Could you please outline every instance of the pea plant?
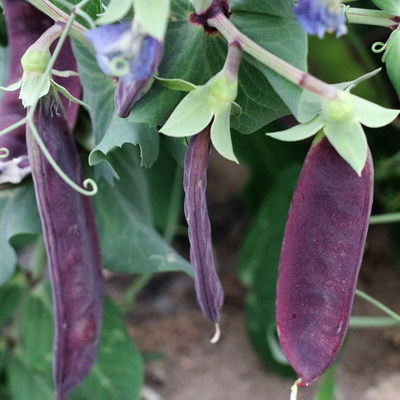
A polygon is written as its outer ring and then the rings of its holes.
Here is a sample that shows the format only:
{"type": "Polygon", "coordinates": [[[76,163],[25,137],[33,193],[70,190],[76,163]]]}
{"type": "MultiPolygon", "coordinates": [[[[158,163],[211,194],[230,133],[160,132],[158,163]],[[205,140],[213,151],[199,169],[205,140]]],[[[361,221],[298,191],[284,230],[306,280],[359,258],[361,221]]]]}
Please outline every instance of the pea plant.
{"type": "MultiPolygon", "coordinates": [[[[287,396],[296,400],[299,388],[322,378],[317,399],[335,400],[334,365],[349,327],[383,327],[399,324],[400,316],[364,292],[356,290],[369,224],[399,221],[398,188],[377,193],[377,208],[387,213],[370,217],[374,193],[374,149],[380,154],[375,182],[384,187],[389,179],[400,178],[399,155],[383,145],[370,133],[371,154],[365,133],[370,127],[394,130],[400,110],[392,108],[400,91],[400,0],[357,1],[323,0],[18,0],[3,0],[0,42],[2,93],[0,108],[0,300],[0,393],[2,399],[27,400],[139,399],[143,382],[143,362],[123,323],[123,307],[106,296],[104,270],[141,275],[145,280],[157,272],[180,271],[192,276],[199,306],[216,330],[211,342],[217,345],[223,330],[221,315],[225,294],[216,270],[206,198],[208,161],[211,150],[233,163],[245,162],[251,174],[244,198],[252,223],[241,250],[239,276],[247,291],[246,314],[249,336],[256,352],[275,372],[298,377],[287,396]],[[334,85],[307,72],[308,41],[315,50],[326,36],[337,55],[324,68],[334,85]],[[350,317],[355,294],[387,313],[386,317],[350,317]],[[173,248],[183,208],[190,247],[190,263],[173,248]],[[370,72],[357,67],[344,42],[352,37],[352,50],[367,62],[370,72]],[[370,45],[358,39],[364,25],[380,39],[370,45]],[[343,80],[343,63],[355,64],[343,80]],[[372,90],[377,79],[385,89],[372,90]]],[[[320,52],[313,51],[308,60],[312,66],[320,52]]]]}

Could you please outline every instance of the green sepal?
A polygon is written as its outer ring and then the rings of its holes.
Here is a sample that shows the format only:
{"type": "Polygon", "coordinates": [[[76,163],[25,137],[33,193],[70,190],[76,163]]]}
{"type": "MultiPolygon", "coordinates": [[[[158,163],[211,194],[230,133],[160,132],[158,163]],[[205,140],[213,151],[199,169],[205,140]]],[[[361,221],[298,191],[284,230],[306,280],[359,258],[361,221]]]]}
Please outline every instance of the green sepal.
{"type": "Polygon", "coordinates": [[[145,32],[154,37],[160,41],[164,40],[165,33],[169,16],[170,10],[170,0],[133,0],[134,4],[135,18],[136,16],[139,20],[145,32]]]}
{"type": "Polygon", "coordinates": [[[86,103],[79,99],[75,97],[65,88],[57,83],[52,79],[51,80],[51,84],[54,88],[68,99],[73,102],[78,104],[84,107],[88,110],[90,110],[90,106],[86,103]]]}
{"type": "Polygon", "coordinates": [[[208,93],[205,87],[201,87],[196,90],[190,92],[175,109],[165,124],[160,130],[160,132],[169,136],[178,137],[191,136],[196,134],[203,130],[211,121],[214,114],[210,107],[207,106],[208,102],[208,93]]]}
{"type": "Polygon", "coordinates": [[[38,99],[44,96],[49,92],[51,83],[49,78],[45,77],[42,73],[32,72],[24,73],[21,88],[19,97],[22,101],[24,107],[29,107],[33,105],[38,99]]]}
{"type": "Polygon", "coordinates": [[[230,127],[230,122],[231,104],[223,110],[215,115],[211,128],[211,139],[212,143],[217,151],[225,158],[234,162],[239,163],[233,151],[230,127]]]}
{"type": "Polygon", "coordinates": [[[366,136],[360,123],[356,119],[348,121],[330,121],[325,122],[324,131],[325,134],[332,145],[344,160],[353,168],[360,177],[366,161],[368,148],[366,136]]]}
{"type": "Polygon", "coordinates": [[[51,70],[53,76],[54,75],[60,77],[67,78],[77,76],[79,76],[79,73],[75,71],[69,70],[61,71],[54,69],[51,70]]]}
{"type": "Polygon", "coordinates": [[[309,122],[295,126],[286,130],[278,132],[270,133],[266,133],[266,135],[278,140],[291,142],[296,141],[302,140],[310,137],[317,133],[323,126],[324,122],[323,116],[320,114],[309,122]]]}
{"type": "Polygon", "coordinates": [[[382,10],[394,15],[395,16],[400,16],[400,4],[399,0],[372,0],[373,3],[382,10]]]}
{"type": "Polygon", "coordinates": [[[392,122],[400,114],[400,110],[391,109],[385,108],[374,103],[354,95],[352,95],[352,98],[357,118],[362,124],[368,127],[373,128],[377,128],[385,126],[392,122]]]}
{"type": "Polygon", "coordinates": [[[199,87],[189,82],[182,79],[172,79],[162,78],[157,76],[153,77],[165,87],[172,90],[180,91],[189,92],[199,87]]]}
{"type": "Polygon", "coordinates": [[[24,54],[21,59],[21,63],[23,67],[24,72],[28,73],[33,72],[40,73],[44,73],[51,59],[51,55],[50,51],[48,47],[43,50],[45,51],[40,51],[34,50],[32,45],[30,49],[29,47],[24,54]]]}
{"type": "Polygon", "coordinates": [[[98,15],[98,19],[96,21],[97,24],[111,24],[124,18],[127,13],[129,12],[133,5],[133,0],[111,0],[107,8],[103,13],[98,15]]]}
{"type": "Polygon", "coordinates": [[[7,91],[14,91],[20,89],[20,88],[22,84],[22,80],[20,80],[6,87],[0,86],[0,90],[7,91]]]}

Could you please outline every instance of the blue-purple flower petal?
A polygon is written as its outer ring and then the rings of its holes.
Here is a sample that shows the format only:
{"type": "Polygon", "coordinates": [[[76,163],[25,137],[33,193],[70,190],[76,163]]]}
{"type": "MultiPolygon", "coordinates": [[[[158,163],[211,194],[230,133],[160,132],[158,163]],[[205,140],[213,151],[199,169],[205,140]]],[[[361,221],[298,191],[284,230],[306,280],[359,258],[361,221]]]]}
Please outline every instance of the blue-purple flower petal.
{"type": "Polygon", "coordinates": [[[294,11],[299,22],[309,35],[316,35],[322,38],[326,32],[336,32],[336,36],[339,37],[347,33],[346,21],[344,12],[341,6],[341,0],[299,0],[295,7],[294,11]]]}

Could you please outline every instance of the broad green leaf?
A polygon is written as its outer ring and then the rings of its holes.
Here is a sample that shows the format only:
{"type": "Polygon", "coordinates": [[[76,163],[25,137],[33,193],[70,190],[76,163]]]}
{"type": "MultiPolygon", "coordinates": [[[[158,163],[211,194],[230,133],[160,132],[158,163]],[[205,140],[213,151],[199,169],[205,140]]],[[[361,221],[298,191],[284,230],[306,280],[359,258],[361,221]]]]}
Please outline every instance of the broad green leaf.
{"type": "Polygon", "coordinates": [[[97,24],[110,24],[115,22],[124,18],[125,16],[133,6],[133,0],[111,0],[108,6],[104,12],[100,14],[98,19],[96,21],[97,24]]]}
{"type": "Polygon", "coordinates": [[[53,356],[53,348],[54,326],[51,295],[49,284],[42,284],[33,289],[24,303],[20,320],[18,322],[19,338],[24,364],[32,369],[36,369],[44,372],[51,373],[51,367],[53,356]]]}
{"type": "Polygon", "coordinates": [[[2,326],[11,316],[18,305],[21,299],[23,293],[24,283],[24,276],[21,274],[15,274],[14,277],[4,284],[0,289],[0,302],[1,306],[0,311],[0,326],[2,326]]]}
{"type": "Polygon", "coordinates": [[[357,96],[353,95],[352,98],[358,120],[364,125],[371,128],[376,128],[385,126],[392,122],[396,119],[399,114],[400,110],[387,109],[357,96]]]}
{"type": "Polygon", "coordinates": [[[22,354],[16,354],[8,365],[7,372],[9,384],[9,390],[13,400],[30,400],[34,399],[47,400],[54,400],[55,397],[53,389],[51,385],[51,369],[49,372],[49,379],[43,374],[37,373],[33,373],[32,369],[25,363],[22,354]]]}
{"type": "Polygon", "coordinates": [[[366,161],[368,148],[366,136],[360,123],[355,120],[350,120],[345,122],[326,122],[324,128],[324,132],[332,145],[344,160],[353,168],[360,177],[366,161]]]}
{"type": "Polygon", "coordinates": [[[296,141],[305,139],[310,137],[316,134],[323,126],[323,116],[319,115],[311,121],[306,123],[297,125],[293,127],[283,131],[265,134],[273,138],[284,141],[296,141]]]}
{"type": "Polygon", "coordinates": [[[13,243],[19,236],[27,234],[35,234],[41,232],[41,227],[36,205],[34,194],[33,185],[30,184],[13,190],[0,192],[0,252],[1,256],[0,263],[0,285],[4,284],[14,273],[17,262],[17,258],[13,247],[13,243]]]}
{"type": "Polygon", "coordinates": [[[161,83],[164,86],[169,89],[174,90],[180,91],[189,92],[197,88],[197,86],[193,84],[182,79],[168,79],[159,77],[155,77],[155,79],[161,83]]]}
{"type": "MultiPolygon", "coordinates": [[[[305,32],[300,26],[294,18],[285,18],[275,17],[257,13],[237,12],[232,15],[232,22],[245,34],[269,51],[302,70],[306,71],[307,38],[305,32]],[[284,36],[281,32],[285,32],[284,36]]],[[[299,112],[299,101],[302,93],[301,89],[264,65],[258,61],[249,56],[243,57],[257,68],[267,79],[277,93],[300,122],[304,122],[311,119],[313,116],[304,115],[300,119],[299,112]]],[[[238,103],[242,104],[239,99],[238,103]]]]}
{"type": "Polygon", "coordinates": [[[120,181],[114,183],[112,188],[103,178],[98,182],[99,192],[93,199],[93,204],[95,209],[97,226],[99,231],[104,267],[111,270],[132,273],[161,272],[175,270],[180,270],[191,274],[192,270],[190,264],[175,252],[161,236],[153,229],[148,188],[144,170],[140,168],[137,152],[131,145],[125,145],[120,149],[112,152],[109,157],[111,163],[120,177],[120,181]]]}
{"type": "Polygon", "coordinates": [[[141,144],[141,160],[151,160],[151,165],[155,160],[154,155],[158,154],[159,146],[159,135],[156,128],[153,128],[146,124],[142,124],[131,122],[130,116],[123,125],[117,114],[114,114],[107,130],[103,138],[97,146],[92,151],[89,156],[89,161],[90,165],[95,165],[103,161],[107,161],[107,155],[117,148],[121,148],[123,145],[128,143],[135,144],[141,144]]]}
{"type": "MultiPolygon", "coordinates": [[[[8,47],[4,47],[0,44],[0,85],[2,86],[6,84],[8,76],[9,56],[8,47]]],[[[0,100],[3,95],[3,93],[0,89],[0,100]]],[[[5,27],[5,23],[1,25],[0,26],[1,26],[5,27]]],[[[0,38],[1,36],[1,30],[0,32],[0,38]]]]}
{"type": "Polygon", "coordinates": [[[140,353],[138,351],[127,331],[121,314],[119,310],[108,298],[105,303],[104,322],[102,335],[99,352],[95,363],[89,375],[77,389],[70,396],[71,400],[86,400],[90,399],[103,400],[139,400],[139,395],[143,382],[143,364],[140,353]]]}
{"type": "Polygon", "coordinates": [[[336,391],[335,382],[335,377],[334,375],[335,371],[334,367],[331,367],[324,375],[321,380],[320,384],[316,393],[314,397],[314,400],[336,400],[335,391],[336,391]]]}
{"type": "Polygon", "coordinates": [[[149,129],[147,135],[142,134],[144,130],[143,126],[136,126],[131,117],[127,119],[119,118],[115,111],[114,100],[115,83],[113,79],[103,74],[97,64],[95,56],[88,49],[78,42],[74,42],[74,51],[77,58],[81,79],[84,91],[84,102],[91,106],[90,113],[95,141],[95,146],[101,143],[100,148],[93,149],[94,154],[91,163],[99,162],[99,150],[106,156],[114,147],[122,145],[125,141],[140,146],[142,158],[142,165],[150,167],[158,157],[158,136],[154,130],[149,129]]]}
{"type": "Polygon", "coordinates": [[[234,153],[232,143],[230,125],[230,119],[231,105],[222,111],[216,114],[213,121],[211,129],[211,139],[212,143],[217,151],[224,157],[234,162],[239,163],[234,153]]]}
{"type": "Polygon", "coordinates": [[[400,4],[399,0],[372,0],[372,1],[376,6],[385,11],[395,16],[399,16],[400,14],[400,4]]]}
{"type": "Polygon", "coordinates": [[[210,123],[214,113],[208,105],[208,92],[207,88],[203,86],[189,93],[186,96],[176,108],[165,124],[159,131],[169,136],[178,137],[192,136],[202,131],[210,123]]]}
{"type": "Polygon", "coordinates": [[[145,31],[152,36],[158,39],[159,41],[163,41],[170,11],[170,0],[133,0],[134,3],[135,17],[138,17],[145,31]]]}
{"type": "Polygon", "coordinates": [[[293,17],[294,0],[276,0],[272,1],[258,0],[230,0],[230,4],[231,8],[234,12],[237,11],[251,12],[258,13],[274,15],[288,18],[293,17]]]}

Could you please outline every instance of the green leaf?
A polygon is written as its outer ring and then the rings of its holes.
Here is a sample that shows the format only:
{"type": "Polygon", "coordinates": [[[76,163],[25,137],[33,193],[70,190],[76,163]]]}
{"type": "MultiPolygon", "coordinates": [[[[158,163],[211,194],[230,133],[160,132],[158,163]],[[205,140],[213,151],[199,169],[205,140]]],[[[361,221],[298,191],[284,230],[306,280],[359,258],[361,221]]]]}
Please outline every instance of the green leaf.
{"type": "Polygon", "coordinates": [[[103,400],[139,400],[139,396],[143,381],[143,364],[141,356],[133,342],[127,331],[120,311],[112,301],[107,298],[105,306],[103,332],[97,359],[89,375],[86,379],[70,396],[71,400],[86,400],[90,399],[103,400]]]}
{"type": "Polygon", "coordinates": [[[170,0],[133,0],[134,4],[135,16],[137,16],[143,28],[147,33],[156,38],[160,41],[163,41],[170,11],[170,0]]]}
{"type": "Polygon", "coordinates": [[[115,84],[113,79],[103,74],[97,64],[95,56],[84,46],[78,42],[74,42],[73,46],[77,60],[84,92],[84,102],[88,104],[91,108],[89,111],[92,123],[95,145],[101,145],[93,150],[93,155],[91,154],[90,162],[94,164],[99,161],[102,157],[99,152],[106,156],[113,148],[118,147],[125,143],[130,143],[141,146],[142,165],[150,167],[158,157],[158,151],[159,147],[158,143],[159,137],[155,130],[149,128],[146,135],[144,126],[137,126],[131,117],[125,119],[119,118],[115,111],[114,102],[114,98],[115,84]]]}
{"type": "MultiPolygon", "coordinates": [[[[300,26],[294,18],[281,18],[258,13],[238,12],[232,15],[232,21],[241,31],[263,47],[293,65],[306,72],[307,37],[305,32],[300,26]],[[281,32],[285,32],[284,36],[281,32]]],[[[300,122],[305,122],[311,119],[315,115],[299,115],[299,101],[302,93],[301,89],[267,67],[258,61],[249,56],[243,57],[257,68],[266,78],[291,111],[300,122]]],[[[242,104],[239,99],[238,103],[242,104]]]]}
{"type": "Polygon", "coordinates": [[[293,127],[283,131],[272,133],[265,134],[277,140],[286,141],[290,141],[288,142],[302,140],[310,137],[316,134],[323,126],[323,116],[319,115],[311,121],[306,123],[297,125],[293,127]]]}
{"type": "Polygon", "coordinates": [[[99,15],[99,17],[96,21],[97,24],[111,24],[119,20],[123,19],[132,7],[134,2],[131,0],[111,0],[105,12],[99,15]]]}
{"type": "Polygon", "coordinates": [[[385,11],[395,16],[399,16],[400,14],[400,4],[399,0],[372,0],[372,1],[376,6],[385,11]]]}
{"type": "Polygon", "coordinates": [[[276,175],[276,183],[268,186],[268,191],[263,200],[257,215],[241,251],[239,264],[241,279],[249,288],[246,312],[248,332],[253,346],[262,359],[277,370],[285,374],[293,372],[285,362],[277,358],[268,337],[275,328],[275,300],[276,284],[281,246],[288,210],[300,169],[300,164],[289,166],[276,175]]]}
{"type": "Polygon", "coordinates": [[[33,289],[24,303],[24,305],[18,327],[20,344],[23,355],[23,361],[25,365],[43,372],[51,373],[51,367],[53,356],[53,348],[54,326],[50,286],[47,284],[42,284],[33,289]]]}
{"type": "Polygon", "coordinates": [[[97,146],[92,151],[89,156],[89,163],[93,166],[103,161],[107,161],[107,155],[114,150],[121,147],[125,144],[141,144],[141,160],[146,160],[149,162],[144,166],[151,166],[156,160],[156,155],[158,155],[159,145],[159,135],[156,128],[153,128],[146,124],[142,124],[131,122],[130,116],[123,125],[117,114],[114,114],[109,126],[103,138],[97,146]]]}
{"type": "Polygon", "coordinates": [[[160,131],[160,132],[169,136],[178,137],[192,136],[202,131],[210,123],[214,113],[208,105],[208,92],[207,87],[203,86],[191,92],[181,101],[160,131]]]}
{"type": "Polygon", "coordinates": [[[336,400],[335,391],[336,391],[334,374],[335,370],[332,366],[324,375],[321,380],[321,382],[316,393],[314,397],[314,400],[336,400]]]}
{"type": "Polygon", "coordinates": [[[0,302],[1,306],[0,311],[0,326],[2,326],[11,316],[20,302],[23,293],[24,285],[24,278],[23,274],[17,274],[0,288],[0,302]]]}
{"type": "Polygon", "coordinates": [[[26,365],[21,354],[17,354],[12,359],[7,368],[7,372],[9,383],[9,389],[13,400],[30,400],[34,399],[47,400],[54,400],[54,393],[51,384],[51,379],[47,379],[43,374],[33,373],[30,367],[26,365]]]}
{"type": "Polygon", "coordinates": [[[276,0],[272,1],[258,0],[230,0],[230,6],[233,11],[241,11],[259,13],[267,14],[284,17],[292,17],[293,15],[294,0],[276,0]]]}
{"type": "Polygon", "coordinates": [[[380,106],[372,102],[366,100],[357,96],[353,95],[352,98],[357,118],[362,124],[368,127],[372,128],[376,128],[385,126],[392,122],[396,119],[399,114],[400,110],[388,109],[380,106]]]}
{"type": "Polygon", "coordinates": [[[344,122],[334,122],[330,121],[325,123],[324,132],[332,145],[344,160],[353,168],[360,177],[366,161],[368,148],[366,136],[360,123],[354,120],[344,122]]]}
{"type": "Polygon", "coordinates": [[[34,194],[33,185],[30,184],[13,190],[0,192],[0,252],[1,256],[0,267],[0,285],[4,284],[13,274],[17,263],[17,259],[13,245],[14,241],[20,236],[26,234],[35,234],[41,232],[41,227],[36,205],[34,194]]]}
{"type": "Polygon", "coordinates": [[[217,151],[224,157],[234,162],[239,163],[234,153],[232,143],[230,125],[230,118],[231,106],[230,106],[219,112],[215,116],[212,124],[211,131],[211,139],[212,143],[217,151]]]}
{"type": "Polygon", "coordinates": [[[140,167],[137,153],[131,145],[125,145],[120,149],[112,152],[109,157],[111,163],[120,177],[120,181],[114,183],[112,188],[103,178],[98,182],[99,192],[93,199],[97,223],[101,244],[104,267],[110,270],[133,273],[160,272],[178,270],[191,274],[192,270],[190,264],[176,253],[174,249],[156,232],[152,225],[152,220],[148,188],[144,171],[140,167]]]}

